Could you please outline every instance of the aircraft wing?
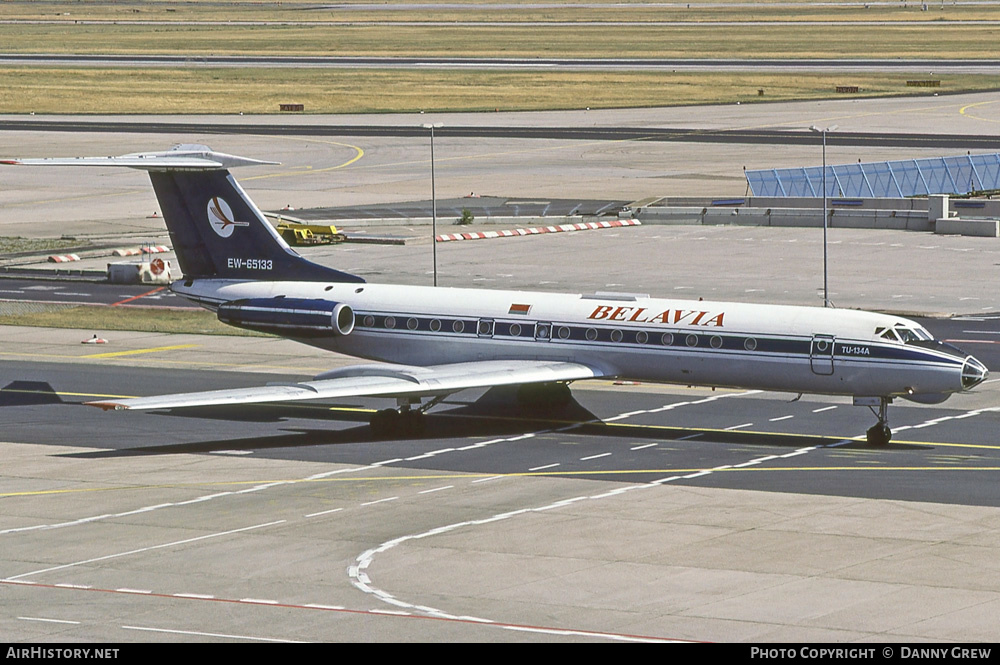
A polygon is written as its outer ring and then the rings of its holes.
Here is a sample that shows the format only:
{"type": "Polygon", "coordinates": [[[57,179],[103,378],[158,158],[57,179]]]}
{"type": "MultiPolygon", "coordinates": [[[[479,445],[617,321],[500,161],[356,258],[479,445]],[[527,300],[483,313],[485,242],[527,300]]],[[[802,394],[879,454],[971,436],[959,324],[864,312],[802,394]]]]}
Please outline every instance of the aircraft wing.
{"type": "Polygon", "coordinates": [[[362,365],[347,367],[322,374],[313,380],[299,383],[273,384],[257,387],[94,401],[85,404],[108,410],[132,409],[139,410],[182,408],[186,407],[251,404],[366,396],[431,396],[446,395],[466,389],[535,383],[571,381],[606,376],[599,369],[573,362],[519,360],[497,360],[448,364],[424,367],[400,365],[362,365]]]}

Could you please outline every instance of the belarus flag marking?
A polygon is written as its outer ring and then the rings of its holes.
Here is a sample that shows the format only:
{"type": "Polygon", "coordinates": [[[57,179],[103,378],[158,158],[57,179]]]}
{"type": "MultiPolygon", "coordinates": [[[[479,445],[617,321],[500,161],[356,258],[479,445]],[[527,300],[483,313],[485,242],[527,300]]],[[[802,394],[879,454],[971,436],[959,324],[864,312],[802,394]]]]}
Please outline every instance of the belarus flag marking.
{"type": "Polygon", "coordinates": [[[531,305],[525,304],[512,304],[510,308],[508,313],[512,315],[526,315],[530,312],[531,305]]]}

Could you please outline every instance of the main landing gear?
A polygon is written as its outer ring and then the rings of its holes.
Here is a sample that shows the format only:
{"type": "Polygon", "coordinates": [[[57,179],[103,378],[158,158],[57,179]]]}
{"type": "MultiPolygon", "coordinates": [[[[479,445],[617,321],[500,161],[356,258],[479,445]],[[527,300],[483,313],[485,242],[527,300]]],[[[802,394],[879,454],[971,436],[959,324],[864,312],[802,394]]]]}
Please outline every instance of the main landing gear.
{"type": "Polygon", "coordinates": [[[868,398],[856,398],[854,400],[855,405],[864,405],[869,407],[872,412],[878,418],[878,422],[866,431],[867,444],[875,446],[883,446],[889,443],[891,439],[892,433],[888,425],[887,410],[892,398],[888,397],[868,398]]]}
{"type": "Polygon", "coordinates": [[[445,396],[438,396],[422,406],[419,398],[399,398],[397,402],[398,406],[396,409],[387,409],[381,410],[372,415],[369,424],[372,435],[377,438],[389,438],[399,436],[421,436],[426,430],[425,412],[442,401],[445,396]]]}

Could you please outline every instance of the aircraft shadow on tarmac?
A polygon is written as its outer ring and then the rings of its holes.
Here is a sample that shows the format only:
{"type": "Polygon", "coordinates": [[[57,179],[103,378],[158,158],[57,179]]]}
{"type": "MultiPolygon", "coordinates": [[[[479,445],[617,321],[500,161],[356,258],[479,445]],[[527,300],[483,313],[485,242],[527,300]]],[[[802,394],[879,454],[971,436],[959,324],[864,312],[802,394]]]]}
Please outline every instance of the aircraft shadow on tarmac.
{"type": "MultiPolygon", "coordinates": [[[[800,435],[695,429],[691,428],[604,423],[574,399],[558,407],[534,407],[518,403],[510,388],[493,388],[471,402],[448,401],[457,408],[428,412],[420,434],[402,434],[380,438],[373,435],[367,423],[371,413],[328,406],[312,407],[305,411],[295,405],[275,405],[266,410],[241,407],[213,407],[155,412],[159,416],[213,419],[246,422],[276,422],[307,419],[358,423],[343,429],[288,427],[280,434],[264,433],[260,435],[174,444],[148,445],[150,438],[145,437],[145,446],[67,454],[66,457],[97,458],[148,455],[209,453],[222,450],[257,452],[274,450],[357,444],[381,444],[390,442],[512,436],[528,432],[559,431],[576,434],[668,442],[699,435],[704,442],[752,445],[769,445],[781,448],[795,448],[828,444],[838,439],[816,435],[800,435]]],[[[865,446],[864,441],[860,441],[850,446],[865,446]]],[[[893,443],[894,450],[903,447],[893,443]]]]}
{"type": "Polygon", "coordinates": [[[46,405],[64,403],[53,387],[47,382],[42,382],[17,380],[10,383],[0,389],[0,407],[46,405]]]}

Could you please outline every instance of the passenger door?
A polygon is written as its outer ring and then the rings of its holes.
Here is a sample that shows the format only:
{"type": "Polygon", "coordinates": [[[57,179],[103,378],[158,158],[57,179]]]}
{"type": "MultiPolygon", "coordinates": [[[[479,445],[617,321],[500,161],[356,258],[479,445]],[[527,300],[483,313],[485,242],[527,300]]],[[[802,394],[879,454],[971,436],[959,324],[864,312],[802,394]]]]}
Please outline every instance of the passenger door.
{"type": "Polygon", "coordinates": [[[831,335],[816,334],[812,338],[810,346],[810,358],[811,368],[814,373],[818,375],[832,375],[834,372],[834,355],[835,337],[831,335]]]}

